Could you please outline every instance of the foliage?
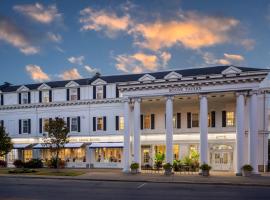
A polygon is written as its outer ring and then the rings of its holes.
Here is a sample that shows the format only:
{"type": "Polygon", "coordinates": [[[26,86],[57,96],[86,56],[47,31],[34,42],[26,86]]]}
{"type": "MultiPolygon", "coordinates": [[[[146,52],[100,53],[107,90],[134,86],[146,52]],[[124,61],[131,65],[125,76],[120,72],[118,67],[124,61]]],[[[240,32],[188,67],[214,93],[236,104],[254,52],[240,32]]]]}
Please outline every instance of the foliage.
{"type": "Polygon", "coordinates": [[[139,163],[132,163],[130,166],[130,167],[133,171],[133,168],[135,170],[139,168],[139,163]]]}
{"type": "Polygon", "coordinates": [[[181,170],[182,168],[182,164],[181,160],[174,160],[173,165],[174,172],[175,170],[176,172],[181,170]]]}
{"type": "Polygon", "coordinates": [[[3,160],[0,160],[0,168],[5,167],[7,167],[7,162],[3,160]]]}
{"type": "Polygon", "coordinates": [[[200,167],[201,170],[206,170],[207,171],[211,170],[212,167],[209,165],[205,163],[203,163],[200,167]]]}
{"type": "Polygon", "coordinates": [[[65,122],[64,119],[60,118],[56,118],[52,120],[51,119],[47,125],[46,123],[45,129],[46,129],[48,133],[47,137],[45,134],[44,138],[44,142],[46,146],[50,146],[49,147],[53,153],[55,153],[56,168],[59,168],[59,164],[61,164],[57,161],[60,161],[59,157],[59,153],[62,148],[64,148],[64,145],[68,143],[69,142],[68,139],[69,128],[67,127],[65,122]]]}
{"type": "Polygon", "coordinates": [[[167,163],[163,165],[164,170],[171,170],[173,166],[172,165],[171,163],[167,163]]]}
{"type": "Polygon", "coordinates": [[[22,169],[17,169],[9,170],[8,173],[14,174],[29,173],[34,173],[38,171],[31,169],[24,168],[22,169]]]}
{"type": "Polygon", "coordinates": [[[17,168],[23,168],[24,166],[24,162],[20,160],[15,160],[13,163],[13,165],[17,168]]]}
{"type": "Polygon", "coordinates": [[[253,167],[251,165],[245,164],[247,165],[242,166],[242,170],[247,171],[253,172],[251,171],[253,171],[253,167]]]}
{"type": "Polygon", "coordinates": [[[24,163],[24,168],[43,168],[43,164],[42,160],[38,159],[32,159],[29,161],[24,163]]]}
{"type": "Polygon", "coordinates": [[[55,157],[53,157],[53,159],[52,157],[50,161],[49,159],[46,163],[46,165],[50,168],[64,168],[66,164],[64,160],[62,160],[59,158],[58,157],[58,162],[57,163],[57,158],[55,157]]]}
{"type": "Polygon", "coordinates": [[[0,157],[2,157],[6,155],[13,149],[13,145],[11,141],[11,139],[8,135],[8,133],[6,133],[5,128],[2,126],[0,126],[0,157]]]}
{"type": "Polygon", "coordinates": [[[160,153],[157,153],[155,157],[155,167],[158,169],[162,168],[162,163],[163,163],[165,159],[165,155],[160,153]]]}

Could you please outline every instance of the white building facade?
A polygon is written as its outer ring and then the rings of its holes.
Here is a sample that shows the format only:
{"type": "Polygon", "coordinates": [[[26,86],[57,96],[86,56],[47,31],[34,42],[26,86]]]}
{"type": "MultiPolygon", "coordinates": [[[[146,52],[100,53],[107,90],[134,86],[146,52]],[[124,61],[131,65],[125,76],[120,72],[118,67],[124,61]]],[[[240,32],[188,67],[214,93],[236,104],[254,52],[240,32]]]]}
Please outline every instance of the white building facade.
{"type": "Polygon", "coordinates": [[[136,162],[143,166],[153,166],[155,155],[159,153],[165,153],[166,162],[172,163],[174,159],[180,160],[189,155],[193,151],[198,151],[200,156],[200,163],[208,163],[216,170],[232,171],[240,174],[243,164],[251,164],[254,168],[255,173],[265,170],[268,164],[268,133],[269,118],[267,108],[269,87],[260,87],[268,74],[270,70],[263,69],[228,66],[213,67],[179,70],[140,74],[103,76],[97,75],[92,78],[68,81],[60,81],[14,86],[7,83],[0,87],[1,102],[0,111],[0,117],[1,123],[12,138],[15,147],[6,158],[10,166],[17,158],[25,161],[35,158],[41,158],[45,162],[53,156],[43,143],[43,138],[46,133],[44,126],[51,119],[58,117],[64,118],[70,130],[69,137],[69,142],[61,152],[61,158],[66,161],[68,167],[93,168],[121,168],[125,171],[129,171],[130,163],[136,162]]]}

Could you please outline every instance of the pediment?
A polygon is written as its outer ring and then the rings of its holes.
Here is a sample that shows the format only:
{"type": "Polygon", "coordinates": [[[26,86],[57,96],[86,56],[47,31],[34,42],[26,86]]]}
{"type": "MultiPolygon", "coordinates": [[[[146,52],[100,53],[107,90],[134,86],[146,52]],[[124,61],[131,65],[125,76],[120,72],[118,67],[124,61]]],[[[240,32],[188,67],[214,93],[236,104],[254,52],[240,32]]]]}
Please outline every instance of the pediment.
{"type": "Polygon", "coordinates": [[[100,78],[96,79],[96,80],[92,82],[92,85],[103,85],[107,84],[107,82],[100,78]]]}
{"type": "Polygon", "coordinates": [[[173,79],[178,79],[182,78],[182,75],[174,71],[171,72],[164,77],[164,79],[168,80],[173,79]]]}
{"type": "Polygon", "coordinates": [[[44,83],[38,87],[38,90],[47,90],[51,89],[51,87],[45,83],[44,83]]]}
{"type": "Polygon", "coordinates": [[[240,73],[243,71],[237,68],[238,67],[231,66],[226,69],[222,71],[223,76],[224,75],[229,74],[235,74],[240,73]]]}
{"type": "Polygon", "coordinates": [[[17,92],[24,92],[29,91],[29,88],[23,85],[17,89],[17,92]]]}
{"type": "Polygon", "coordinates": [[[78,83],[74,81],[72,81],[68,82],[65,86],[66,87],[77,87],[80,85],[78,83]]]}
{"type": "Polygon", "coordinates": [[[149,74],[146,74],[141,77],[139,79],[140,82],[148,81],[152,81],[156,79],[156,78],[149,74]]]}

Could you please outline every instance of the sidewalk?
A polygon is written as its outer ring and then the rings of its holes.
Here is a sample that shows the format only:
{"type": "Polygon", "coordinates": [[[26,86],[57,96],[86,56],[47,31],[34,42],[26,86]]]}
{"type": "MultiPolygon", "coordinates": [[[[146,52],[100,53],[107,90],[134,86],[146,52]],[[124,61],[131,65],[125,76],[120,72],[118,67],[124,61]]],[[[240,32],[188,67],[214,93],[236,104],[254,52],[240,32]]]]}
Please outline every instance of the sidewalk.
{"type": "Polygon", "coordinates": [[[186,174],[166,176],[161,173],[160,174],[150,173],[144,173],[144,172],[135,175],[122,173],[122,170],[102,169],[92,169],[90,170],[86,170],[86,173],[82,175],[74,177],[58,176],[52,176],[30,175],[16,175],[4,174],[0,175],[0,180],[2,176],[3,177],[18,178],[25,178],[48,179],[70,180],[91,181],[111,181],[134,182],[142,182],[165,183],[171,183],[194,184],[209,184],[228,185],[251,186],[265,186],[270,187],[270,173],[264,173],[260,176],[244,177],[235,176],[234,174],[230,173],[212,172],[210,177],[203,177],[196,174],[186,174]]]}

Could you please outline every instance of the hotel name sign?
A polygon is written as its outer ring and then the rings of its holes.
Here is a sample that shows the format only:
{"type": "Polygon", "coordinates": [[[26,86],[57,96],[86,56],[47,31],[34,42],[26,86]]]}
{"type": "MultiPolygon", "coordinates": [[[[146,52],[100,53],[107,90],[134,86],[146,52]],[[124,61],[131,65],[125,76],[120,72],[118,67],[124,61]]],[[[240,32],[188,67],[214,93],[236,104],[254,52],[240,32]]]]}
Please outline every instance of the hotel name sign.
{"type": "Polygon", "coordinates": [[[200,92],[202,91],[202,87],[200,86],[180,86],[182,87],[177,87],[169,88],[169,93],[195,93],[200,92]]]}

